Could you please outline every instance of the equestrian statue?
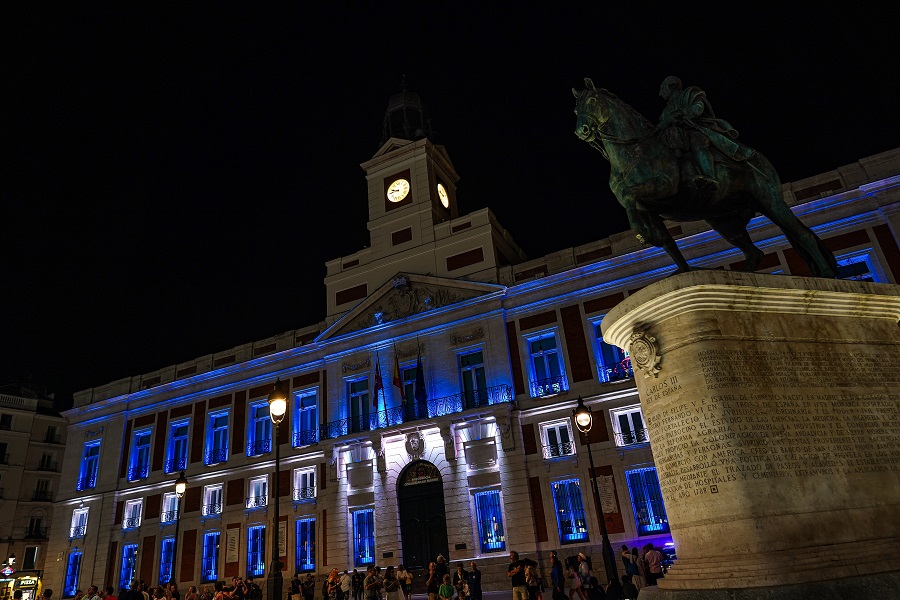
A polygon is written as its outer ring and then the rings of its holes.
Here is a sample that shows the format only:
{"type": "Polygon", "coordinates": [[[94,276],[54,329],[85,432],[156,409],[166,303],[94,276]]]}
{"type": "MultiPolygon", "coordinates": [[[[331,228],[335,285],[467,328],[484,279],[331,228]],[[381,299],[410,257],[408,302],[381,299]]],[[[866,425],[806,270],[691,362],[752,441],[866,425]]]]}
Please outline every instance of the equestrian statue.
{"type": "Polygon", "coordinates": [[[816,235],[797,218],[784,201],[779,176],[765,156],[737,141],[738,133],[726,121],[716,118],[705,93],[694,85],[684,89],[678,77],[666,77],[659,94],[668,101],[658,125],[654,125],[633,108],[605,89],[595,87],[590,79],[585,78],[586,90],[575,91],[577,123],[575,134],[600,152],[611,163],[610,188],[626,211],[629,222],[641,242],[663,248],[675,262],[680,273],[691,269],[664,223],[665,219],[681,222],[703,220],[745,255],[744,271],[754,271],[765,254],[754,245],[747,229],[750,220],[758,214],[764,215],[782,230],[791,245],[816,277],[835,278],[838,265],[833,255],[816,235]]]}

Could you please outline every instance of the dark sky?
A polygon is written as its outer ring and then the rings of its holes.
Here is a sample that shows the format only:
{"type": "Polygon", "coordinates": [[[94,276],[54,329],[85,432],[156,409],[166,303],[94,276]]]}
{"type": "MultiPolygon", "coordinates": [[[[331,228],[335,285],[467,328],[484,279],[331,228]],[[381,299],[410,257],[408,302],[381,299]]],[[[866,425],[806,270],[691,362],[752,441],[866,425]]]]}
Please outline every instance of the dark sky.
{"type": "Polygon", "coordinates": [[[436,143],[445,145],[460,175],[458,199],[461,214],[489,206],[531,259],[627,229],[624,215],[605,185],[609,164],[574,135],[572,87],[582,88],[584,76],[614,92],[655,122],[663,106],[658,85],[670,73],[706,90],[717,115],[733,123],[744,142],[767,155],[786,182],[807,177],[898,146],[896,6],[880,11],[844,4],[841,12],[804,14],[785,1],[767,9],[755,3],[668,4],[669,8],[615,8],[649,3],[544,3],[553,10],[525,11],[506,3],[296,3],[298,8],[284,12],[250,3],[188,7],[188,3],[157,5],[143,12],[29,3],[5,12],[2,61],[4,97],[0,275],[0,384],[21,381],[61,396],[318,322],[324,317],[324,261],[355,252],[368,244],[365,179],[359,165],[377,151],[386,103],[405,75],[409,89],[419,93],[431,113],[436,143]]]}

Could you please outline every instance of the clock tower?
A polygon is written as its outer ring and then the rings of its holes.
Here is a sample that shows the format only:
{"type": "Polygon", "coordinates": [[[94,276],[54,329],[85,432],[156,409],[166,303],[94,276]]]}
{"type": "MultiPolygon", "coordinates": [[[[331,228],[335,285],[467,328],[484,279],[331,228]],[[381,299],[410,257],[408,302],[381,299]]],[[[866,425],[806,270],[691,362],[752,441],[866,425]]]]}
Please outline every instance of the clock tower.
{"type": "Polygon", "coordinates": [[[459,178],[445,148],[433,143],[430,117],[418,94],[404,90],[390,98],[385,115],[381,146],[371,159],[361,164],[367,181],[368,227],[371,245],[355,254],[328,262],[326,279],[328,320],[332,320],[348,310],[374,290],[401,272],[489,282],[498,282],[497,266],[522,262],[525,256],[486,208],[460,217],[457,206],[457,183],[459,178]]]}

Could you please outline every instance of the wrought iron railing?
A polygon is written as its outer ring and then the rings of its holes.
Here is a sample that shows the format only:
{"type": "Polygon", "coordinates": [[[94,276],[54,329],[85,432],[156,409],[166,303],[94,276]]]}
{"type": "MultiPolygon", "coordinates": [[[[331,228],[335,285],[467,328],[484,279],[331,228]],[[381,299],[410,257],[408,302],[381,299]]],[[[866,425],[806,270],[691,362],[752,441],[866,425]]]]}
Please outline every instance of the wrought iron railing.
{"type": "Polygon", "coordinates": [[[206,583],[215,581],[218,579],[217,562],[215,558],[202,558],[201,580],[206,583]]]}
{"type": "Polygon", "coordinates": [[[253,508],[263,508],[267,506],[267,496],[251,496],[246,499],[246,508],[250,509],[253,508]]]}
{"type": "Polygon", "coordinates": [[[206,516],[217,515],[222,513],[222,503],[213,503],[201,506],[201,515],[206,516]]]}
{"type": "Polygon", "coordinates": [[[149,471],[149,465],[143,464],[145,465],[139,465],[129,468],[127,472],[127,479],[130,481],[134,481],[142,479],[147,478],[149,471]]]}
{"type": "Polygon", "coordinates": [[[616,446],[624,446],[649,443],[649,434],[647,429],[638,429],[615,434],[616,446]]]}
{"type": "Polygon", "coordinates": [[[543,446],[543,458],[548,459],[556,458],[574,455],[576,451],[574,442],[566,442],[562,443],[554,444],[543,446]]]}
{"type": "Polygon", "coordinates": [[[311,429],[309,430],[303,430],[298,432],[294,432],[292,439],[294,447],[298,447],[313,444],[319,442],[319,431],[315,429],[311,429]]]}
{"type": "Polygon", "coordinates": [[[55,461],[42,461],[38,466],[37,470],[43,471],[47,471],[56,472],[58,469],[58,463],[55,461]]]}
{"type": "Polygon", "coordinates": [[[33,492],[33,496],[32,500],[35,501],[52,502],[52,492],[45,490],[36,490],[33,492]]]}
{"type": "Polygon", "coordinates": [[[167,459],[164,464],[164,470],[166,474],[175,473],[185,470],[187,467],[187,459],[188,458],[184,457],[177,458],[167,459]]]}
{"type": "Polygon", "coordinates": [[[493,387],[465,392],[454,395],[428,400],[422,403],[408,402],[403,405],[376,412],[343,419],[323,424],[320,429],[320,440],[336,438],[355,433],[381,429],[413,421],[431,418],[485,406],[509,402],[513,399],[510,385],[499,385],[493,387]]]}
{"type": "Polygon", "coordinates": [[[271,440],[258,440],[247,443],[247,456],[256,456],[267,453],[271,451],[271,440]]]}
{"type": "Polygon", "coordinates": [[[633,370],[630,357],[627,357],[620,361],[606,365],[599,365],[600,382],[612,382],[626,379],[630,379],[634,377],[633,370]]]}
{"type": "Polygon", "coordinates": [[[25,539],[46,539],[48,529],[45,527],[30,527],[26,529],[24,536],[25,539]]]}
{"type": "Polygon", "coordinates": [[[123,529],[133,529],[139,527],[141,523],[141,519],[140,515],[123,519],[123,529]]]}
{"type": "Polygon", "coordinates": [[[96,475],[92,476],[84,477],[78,479],[76,483],[76,490],[80,491],[89,489],[93,489],[96,485],[96,475]]]}
{"type": "Polygon", "coordinates": [[[86,525],[75,526],[70,528],[69,538],[71,539],[80,538],[84,538],[86,531],[86,525]]]}
{"type": "Polygon", "coordinates": [[[316,495],[316,490],[315,486],[304,487],[294,488],[292,496],[294,501],[303,501],[315,499],[316,495]]]}
{"type": "Polygon", "coordinates": [[[44,443],[59,444],[61,441],[61,434],[57,433],[58,434],[51,434],[49,433],[45,435],[44,443]]]}
{"type": "Polygon", "coordinates": [[[207,451],[205,454],[205,463],[207,466],[226,462],[228,457],[228,448],[224,447],[207,451]]]}
{"type": "Polygon", "coordinates": [[[567,391],[568,387],[567,381],[564,375],[550,378],[532,381],[530,385],[531,391],[531,396],[535,398],[552,396],[567,391]]]}
{"type": "Polygon", "coordinates": [[[171,511],[165,511],[161,512],[160,519],[160,523],[170,523],[175,522],[178,518],[178,510],[173,510],[171,511]]]}

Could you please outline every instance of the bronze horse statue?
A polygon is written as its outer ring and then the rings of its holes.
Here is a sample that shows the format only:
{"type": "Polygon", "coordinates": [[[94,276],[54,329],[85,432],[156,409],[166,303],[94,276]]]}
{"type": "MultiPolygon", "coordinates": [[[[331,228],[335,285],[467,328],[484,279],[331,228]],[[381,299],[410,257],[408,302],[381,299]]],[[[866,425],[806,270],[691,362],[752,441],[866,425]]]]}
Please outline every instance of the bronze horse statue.
{"type": "Polygon", "coordinates": [[[675,262],[680,273],[691,269],[664,223],[664,219],[681,222],[703,220],[745,255],[744,271],[754,271],[765,254],[754,245],[747,229],[750,220],[758,214],[764,215],[779,227],[815,276],[834,278],[837,272],[836,259],[816,235],[795,216],[784,200],[778,175],[768,160],[757,151],[744,161],[735,160],[714,149],[717,187],[711,191],[696,190],[690,179],[696,174],[690,156],[679,156],[660,140],[659,129],[633,108],[605,89],[597,88],[586,78],[587,89],[580,91],[572,90],[577,100],[575,111],[577,122],[575,134],[600,152],[611,164],[609,183],[611,190],[625,209],[630,225],[641,241],[663,248],[675,262]]]}

